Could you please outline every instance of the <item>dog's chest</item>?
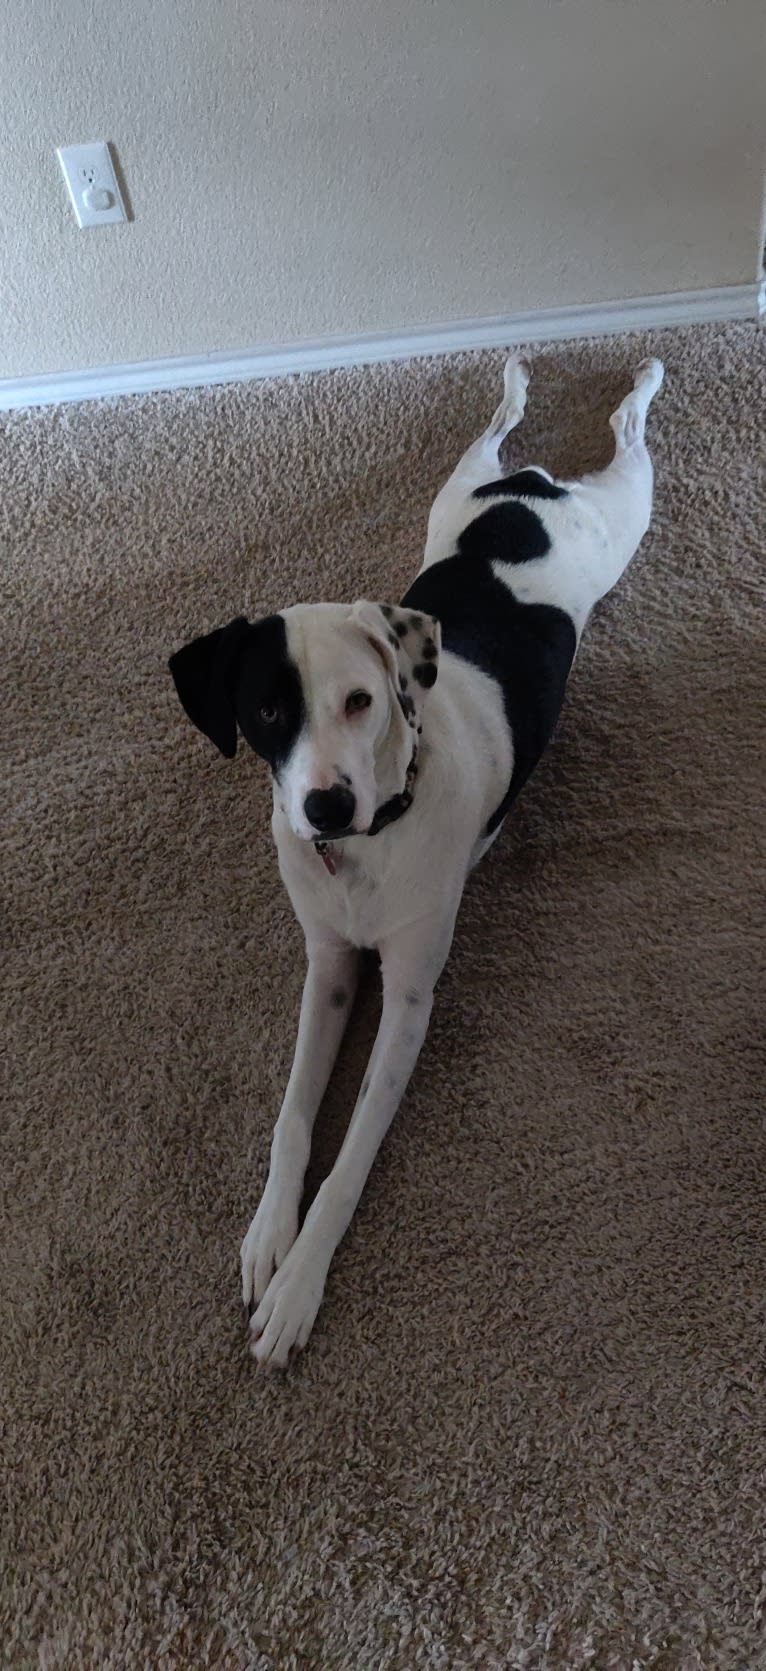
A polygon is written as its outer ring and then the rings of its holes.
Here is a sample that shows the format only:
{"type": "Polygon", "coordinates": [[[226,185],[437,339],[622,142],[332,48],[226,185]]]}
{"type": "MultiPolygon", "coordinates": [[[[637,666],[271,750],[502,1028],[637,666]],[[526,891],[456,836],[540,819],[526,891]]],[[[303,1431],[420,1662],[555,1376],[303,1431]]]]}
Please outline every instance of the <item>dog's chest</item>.
{"type": "Polygon", "coordinates": [[[379,943],[390,915],[386,905],[387,890],[383,879],[370,870],[365,863],[350,853],[338,850],[335,857],[336,874],[328,879],[327,897],[325,906],[338,933],[354,945],[373,947],[379,943]]]}
{"type": "Polygon", "coordinates": [[[295,912],[304,929],[326,929],[348,943],[362,947],[376,948],[398,923],[417,915],[417,901],[407,875],[397,877],[385,833],[373,842],[363,839],[337,844],[329,853],[332,872],[312,847],[302,843],[298,851],[290,844],[289,850],[280,852],[280,869],[295,912]]]}

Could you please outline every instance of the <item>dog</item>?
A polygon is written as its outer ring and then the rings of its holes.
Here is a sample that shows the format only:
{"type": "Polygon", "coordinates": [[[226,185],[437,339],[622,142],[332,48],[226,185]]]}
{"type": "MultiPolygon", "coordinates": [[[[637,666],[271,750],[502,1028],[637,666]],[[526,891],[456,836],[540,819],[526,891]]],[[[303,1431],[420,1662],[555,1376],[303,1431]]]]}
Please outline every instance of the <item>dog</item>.
{"type": "Polygon", "coordinates": [[[579,481],[557,481],[539,465],[503,474],[498,449],[524,413],[530,365],[513,354],[505,365],[503,399],[488,428],[465,453],[431,506],[423,566],[401,603],[301,604],[255,622],[240,618],[187,644],[169,659],[177,693],[190,720],[228,759],[235,756],[238,734],[267,762],[273,776],[273,831],[282,878],[305,936],[307,965],[294,1062],[273,1137],[267,1185],[241,1247],[242,1297],[249,1311],[250,1347],[258,1363],[284,1367],[292,1350],[305,1347],[320,1306],[331,1259],[352,1218],[372,1164],[410,1079],[428,1028],[436,982],[446,961],[466,876],[496,838],[509,810],[552,735],[582,631],[595,604],[616,584],[650,525],[654,472],[643,438],[647,409],[663,378],[663,363],[653,358],[639,364],[632,389],[610,419],[616,450],[608,467],[579,481]],[[340,1153],[299,1230],[299,1212],[313,1126],[353,1004],[361,948],[378,950],[384,995],[380,1027],[340,1153]]]}

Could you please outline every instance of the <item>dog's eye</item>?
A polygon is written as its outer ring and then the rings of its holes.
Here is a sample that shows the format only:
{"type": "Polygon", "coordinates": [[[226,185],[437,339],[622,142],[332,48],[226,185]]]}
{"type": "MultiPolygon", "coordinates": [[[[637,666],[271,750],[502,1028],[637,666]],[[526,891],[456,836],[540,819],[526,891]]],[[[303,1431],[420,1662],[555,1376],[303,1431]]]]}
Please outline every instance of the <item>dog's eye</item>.
{"type": "Polygon", "coordinates": [[[371,696],[366,691],[358,690],[351,693],[346,700],[345,709],[346,715],[349,716],[367,709],[371,704],[371,696]]]}
{"type": "Polygon", "coordinates": [[[278,710],[276,706],[266,704],[261,707],[259,711],[259,717],[265,724],[270,725],[274,724],[278,718],[278,710]]]}

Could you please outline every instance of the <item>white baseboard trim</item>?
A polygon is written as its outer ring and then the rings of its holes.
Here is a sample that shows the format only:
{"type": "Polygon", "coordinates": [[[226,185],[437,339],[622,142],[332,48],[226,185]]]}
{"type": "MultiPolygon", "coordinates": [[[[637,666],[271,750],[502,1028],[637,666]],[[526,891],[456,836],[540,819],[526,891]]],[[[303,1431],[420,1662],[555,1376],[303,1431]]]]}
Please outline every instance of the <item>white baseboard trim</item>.
{"type": "Polygon", "coordinates": [[[212,385],[492,347],[575,338],[701,322],[757,318],[766,306],[763,283],[756,283],[512,314],[358,337],[337,337],[247,350],[109,366],[0,381],[0,411],[91,399],[212,385]]]}

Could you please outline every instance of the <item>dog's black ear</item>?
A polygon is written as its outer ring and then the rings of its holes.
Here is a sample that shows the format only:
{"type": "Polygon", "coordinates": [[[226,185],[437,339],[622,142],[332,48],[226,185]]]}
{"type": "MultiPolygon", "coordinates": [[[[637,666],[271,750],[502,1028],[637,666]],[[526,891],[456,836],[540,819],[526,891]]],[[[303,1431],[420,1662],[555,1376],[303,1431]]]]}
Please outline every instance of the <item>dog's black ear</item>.
{"type": "Polygon", "coordinates": [[[234,758],[237,746],[237,726],[235,702],[236,677],[242,648],[251,631],[251,624],[243,617],[237,617],[224,628],[215,630],[192,641],[170,657],[169,666],[179,698],[188,717],[197,728],[210,739],[226,758],[234,758]]]}

